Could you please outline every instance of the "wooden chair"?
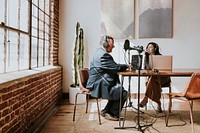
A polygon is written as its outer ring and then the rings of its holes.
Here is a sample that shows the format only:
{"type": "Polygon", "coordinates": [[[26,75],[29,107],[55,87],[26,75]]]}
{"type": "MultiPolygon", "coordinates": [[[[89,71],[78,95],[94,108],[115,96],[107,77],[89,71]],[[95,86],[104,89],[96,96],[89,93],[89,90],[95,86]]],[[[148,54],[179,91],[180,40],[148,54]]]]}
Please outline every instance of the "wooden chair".
{"type": "MultiPolygon", "coordinates": [[[[200,72],[194,72],[191,77],[189,82],[184,91],[180,93],[170,93],[171,100],[172,99],[177,99],[187,101],[189,103],[190,111],[190,120],[192,129],[192,133],[194,133],[193,116],[193,100],[200,100],[200,72]]],[[[166,126],[168,126],[169,114],[171,113],[169,112],[171,109],[171,104],[173,104],[169,102],[169,106],[167,115],[166,120],[166,126]]]]}
{"type": "MultiPolygon", "coordinates": [[[[89,77],[89,69],[87,68],[81,68],[83,69],[79,69],[78,72],[79,86],[81,90],[82,90],[86,89],[86,85],[89,77]]],[[[75,121],[75,117],[77,102],[78,96],[79,94],[86,95],[86,114],[88,111],[89,98],[91,94],[92,93],[84,92],[79,92],[81,93],[77,93],[75,99],[74,111],[73,116],[73,121],[75,121]]],[[[100,112],[98,100],[98,98],[96,98],[96,102],[98,111],[99,124],[101,125],[100,112]]]]}
{"type": "MultiPolygon", "coordinates": [[[[167,83],[161,86],[161,88],[165,89],[166,88],[167,89],[168,87],[168,91],[167,95],[168,93],[168,100],[169,98],[170,107],[172,104],[172,100],[170,95],[169,94],[170,94],[172,89],[171,90],[172,87],[171,86],[172,82],[168,82],[170,83],[167,83]]],[[[171,113],[171,108],[170,108],[169,112],[171,113]]]]}

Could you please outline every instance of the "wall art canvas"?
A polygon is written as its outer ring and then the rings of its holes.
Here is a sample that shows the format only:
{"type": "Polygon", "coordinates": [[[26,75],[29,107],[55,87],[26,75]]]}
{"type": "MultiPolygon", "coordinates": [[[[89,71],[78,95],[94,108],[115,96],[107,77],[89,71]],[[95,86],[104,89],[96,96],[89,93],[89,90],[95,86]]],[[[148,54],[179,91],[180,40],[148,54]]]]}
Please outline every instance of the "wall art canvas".
{"type": "Polygon", "coordinates": [[[101,31],[102,35],[109,35],[115,38],[115,39],[119,39],[130,38],[130,39],[134,38],[135,35],[134,30],[135,26],[134,28],[134,0],[101,0],[101,31]]]}
{"type": "Polygon", "coordinates": [[[139,0],[139,38],[172,38],[173,34],[173,0],[139,0]]]}

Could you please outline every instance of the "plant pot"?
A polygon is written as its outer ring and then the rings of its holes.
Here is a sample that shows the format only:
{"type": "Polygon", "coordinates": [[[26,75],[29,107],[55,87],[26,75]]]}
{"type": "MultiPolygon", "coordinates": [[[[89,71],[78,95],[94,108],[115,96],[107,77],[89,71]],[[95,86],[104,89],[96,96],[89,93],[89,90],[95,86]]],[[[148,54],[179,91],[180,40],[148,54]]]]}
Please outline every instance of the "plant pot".
{"type": "MultiPolygon", "coordinates": [[[[81,92],[80,88],[78,87],[71,87],[70,85],[69,92],[69,103],[71,104],[75,104],[75,102],[76,94],[81,92]]],[[[77,104],[82,104],[86,102],[86,95],[82,94],[80,94],[78,95],[77,104]]]]}

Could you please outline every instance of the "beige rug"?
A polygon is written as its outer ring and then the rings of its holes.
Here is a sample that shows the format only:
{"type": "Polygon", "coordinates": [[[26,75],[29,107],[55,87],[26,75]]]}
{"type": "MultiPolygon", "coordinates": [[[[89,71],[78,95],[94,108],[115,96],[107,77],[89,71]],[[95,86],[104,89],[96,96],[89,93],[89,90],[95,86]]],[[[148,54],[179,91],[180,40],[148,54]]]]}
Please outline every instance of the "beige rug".
{"type": "MultiPolygon", "coordinates": [[[[148,111],[144,111],[144,114],[140,113],[139,115],[140,117],[139,121],[140,123],[139,125],[141,126],[144,133],[190,133],[192,129],[191,128],[190,122],[189,111],[172,111],[172,113],[170,116],[169,123],[170,127],[166,127],[165,120],[165,112],[157,114],[156,112],[152,110],[153,111],[146,110],[148,111]],[[143,125],[151,125],[147,127],[143,125]]],[[[99,133],[103,133],[107,132],[112,133],[120,133],[139,132],[138,129],[138,124],[137,120],[138,116],[137,112],[134,110],[128,110],[126,115],[126,119],[125,120],[124,125],[125,129],[115,129],[121,127],[123,125],[123,121],[120,123],[118,121],[109,121],[101,117],[102,123],[102,125],[98,125],[98,117],[96,113],[89,113],[78,117],[75,123],[75,128],[72,132],[80,133],[85,132],[89,132],[93,133],[94,132],[99,133]],[[89,126],[87,125],[92,125],[88,128],[86,129],[84,128],[89,126]]],[[[200,132],[200,118],[199,120],[200,110],[199,112],[195,111],[193,115],[194,115],[194,125],[195,131],[196,133],[200,132]]]]}

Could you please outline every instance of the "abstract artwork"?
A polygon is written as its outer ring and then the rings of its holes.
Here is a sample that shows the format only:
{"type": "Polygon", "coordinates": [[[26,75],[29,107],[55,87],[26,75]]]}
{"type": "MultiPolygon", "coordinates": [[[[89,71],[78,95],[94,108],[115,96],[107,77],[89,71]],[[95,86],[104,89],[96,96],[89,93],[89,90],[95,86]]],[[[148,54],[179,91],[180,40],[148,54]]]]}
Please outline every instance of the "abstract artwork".
{"type": "Polygon", "coordinates": [[[173,34],[173,0],[139,0],[139,38],[172,38],[173,34]]]}
{"type": "Polygon", "coordinates": [[[109,35],[117,39],[121,39],[128,38],[133,39],[134,37],[134,7],[135,1],[133,0],[101,0],[101,34],[104,35],[109,35]]]}

